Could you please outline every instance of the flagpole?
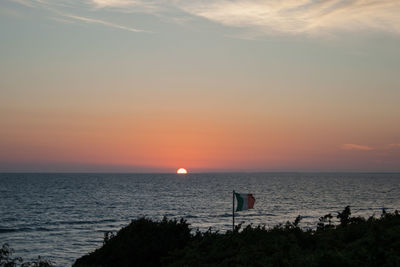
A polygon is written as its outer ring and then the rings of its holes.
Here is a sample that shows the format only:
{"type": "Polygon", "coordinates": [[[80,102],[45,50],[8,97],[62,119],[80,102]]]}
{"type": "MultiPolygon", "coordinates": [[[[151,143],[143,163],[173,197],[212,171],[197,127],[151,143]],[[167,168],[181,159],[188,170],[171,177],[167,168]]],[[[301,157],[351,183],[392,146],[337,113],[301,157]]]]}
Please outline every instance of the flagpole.
{"type": "Polygon", "coordinates": [[[234,203],[235,195],[235,191],[233,190],[232,206],[232,232],[234,232],[235,224],[234,209],[234,203]]]}

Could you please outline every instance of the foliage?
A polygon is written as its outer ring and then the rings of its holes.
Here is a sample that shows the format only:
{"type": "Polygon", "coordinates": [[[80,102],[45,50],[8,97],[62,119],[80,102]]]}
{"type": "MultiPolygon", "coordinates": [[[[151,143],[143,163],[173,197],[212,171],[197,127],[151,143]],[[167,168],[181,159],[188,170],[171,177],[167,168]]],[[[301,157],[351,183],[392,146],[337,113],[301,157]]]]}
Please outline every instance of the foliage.
{"type": "Polygon", "coordinates": [[[23,259],[20,257],[13,257],[14,250],[13,250],[7,243],[2,245],[0,249],[0,267],[18,267],[16,266],[25,267],[49,267],[53,266],[52,262],[47,260],[42,259],[39,255],[37,260],[33,261],[23,262],[23,259]]]}
{"type": "Polygon", "coordinates": [[[74,266],[118,266],[122,267],[135,265],[140,266],[160,266],[162,258],[168,255],[168,253],[176,249],[183,249],[191,239],[189,224],[183,219],[179,221],[175,220],[168,220],[165,218],[159,222],[154,222],[145,218],[132,221],[130,225],[121,229],[115,236],[106,233],[103,246],[99,249],[90,254],[79,259],[75,262],[74,266]]]}
{"type": "Polygon", "coordinates": [[[393,213],[383,212],[380,218],[371,217],[367,219],[359,217],[351,217],[350,206],[346,208],[336,216],[341,222],[337,225],[332,223],[332,215],[328,214],[320,218],[320,222],[315,230],[304,230],[299,227],[301,220],[300,215],[294,221],[268,229],[264,226],[254,226],[250,225],[242,229],[241,225],[237,226],[234,231],[223,233],[214,232],[210,229],[205,232],[196,231],[191,235],[189,226],[184,220],[178,221],[174,220],[170,221],[164,218],[161,222],[156,222],[142,218],[134,221],[129,225],[118,232],[115,236],[108,237],[103,246],[94,252],[79,259],[75,262],[74,267],[85,266],[201,266],[363,266],[400,266],[400,216],[398,212],[393,213]]]}
{"type": "Polygon", "coordinates": [[[341,225],[345,226],[349,223],[350,215],[351,215],[350,206],[346,206],[344,210],[343,211],[338,213],[337,218],[341,220],[340,221],[341,225]]]}
{"type": "Polygon", "coordinates": [[[13,267],[18,265],[16,264],[22,262],[22,258],[18,257],[13,258],[12,256],[14,252],[14,250],[6,243],[5,245],[4,243],[0,249],[0,267],[13,267]]]}

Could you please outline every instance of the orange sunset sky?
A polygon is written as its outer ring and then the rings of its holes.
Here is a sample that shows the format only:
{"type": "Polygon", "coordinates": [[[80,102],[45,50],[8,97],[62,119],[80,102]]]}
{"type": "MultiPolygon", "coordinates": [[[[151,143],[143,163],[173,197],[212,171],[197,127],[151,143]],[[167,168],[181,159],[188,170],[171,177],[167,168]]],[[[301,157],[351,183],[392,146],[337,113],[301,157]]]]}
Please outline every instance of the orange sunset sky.
{"type": "Polygon", "coordinates": [[[50,171],[171,172],[182,166],[193,172],[222,171],[400,171],[400,21],[397,15],[400,11],[399,1],[354,1],[339,8],[335,5],[324,6],[316,1],[231,1],[170,1],[152,1],[150,6],[143,1],[87,1],[84,5],[61,0],[58,5],[51,1],[6,0],[0,3],[0,139],[0,171],[50,171]]]}

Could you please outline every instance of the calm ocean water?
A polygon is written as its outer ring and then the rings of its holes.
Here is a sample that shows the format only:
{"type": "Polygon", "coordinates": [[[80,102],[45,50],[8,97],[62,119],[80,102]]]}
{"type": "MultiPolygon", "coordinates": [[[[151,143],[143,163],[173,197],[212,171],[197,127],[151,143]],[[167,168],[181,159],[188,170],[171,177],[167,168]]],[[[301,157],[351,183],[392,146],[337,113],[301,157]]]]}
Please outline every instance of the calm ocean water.
{"type": "Polygon", "coordinates": [[[242,193],[253,193],[256,199],[255,210],[236,213],[236,222],[263,224],[270,226],[294,220],[297,215],[303,215],[302,228],[315,226],[320,216],[340,211],[347,205],[351,205],[353,214],[363,216],[380,215],[382,207],[392,211],[400,208],[400,174],[352,173],[245,173],[221,174],[192,174],[181,176],[174,174],[0,174],[0,244],[9,243],[15,250],[15,255],[28,260],[41,255],[53,261],[59,266],[70,266],[75,259],[101,246],[105,231],[116,231],[129,223],[133,219],[143,216],[160,219],[164,216],[171,218],[186,218],[193,227],[205,230],[210,227],[223,231],[231,229],[232,217],[232,190],[242,193]]]}

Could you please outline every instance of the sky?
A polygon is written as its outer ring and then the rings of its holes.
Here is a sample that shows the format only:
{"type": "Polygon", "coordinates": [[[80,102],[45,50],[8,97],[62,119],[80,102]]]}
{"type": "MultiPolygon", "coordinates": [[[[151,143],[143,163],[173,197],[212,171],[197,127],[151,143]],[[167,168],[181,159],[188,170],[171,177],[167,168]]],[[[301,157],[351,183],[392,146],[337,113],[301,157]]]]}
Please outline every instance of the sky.
{"type": "Polygon", "coordinates": [[[193,172],[238,171],[400,171],[400,15],[400,0],[284,0],[81,0],[1,0],[0,6],[0,171],[69,172],[172,172],[182,166],[193,172]]]}

